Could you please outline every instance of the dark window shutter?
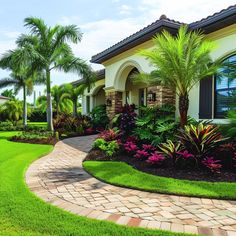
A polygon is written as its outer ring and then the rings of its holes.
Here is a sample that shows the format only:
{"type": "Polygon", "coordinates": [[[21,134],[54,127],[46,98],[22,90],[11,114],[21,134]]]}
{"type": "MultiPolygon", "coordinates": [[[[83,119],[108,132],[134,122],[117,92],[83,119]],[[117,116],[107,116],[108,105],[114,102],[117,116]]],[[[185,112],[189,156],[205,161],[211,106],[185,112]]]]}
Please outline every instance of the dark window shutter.
{"type": "Polygon", "coordinates": [[[212,76],[201,80],[200,83],[200,89],[199,114],[199,119],[212,119],[212,107],[213,103],[212,99],[213,85],[212,80],[213,80],[212,76]]]}

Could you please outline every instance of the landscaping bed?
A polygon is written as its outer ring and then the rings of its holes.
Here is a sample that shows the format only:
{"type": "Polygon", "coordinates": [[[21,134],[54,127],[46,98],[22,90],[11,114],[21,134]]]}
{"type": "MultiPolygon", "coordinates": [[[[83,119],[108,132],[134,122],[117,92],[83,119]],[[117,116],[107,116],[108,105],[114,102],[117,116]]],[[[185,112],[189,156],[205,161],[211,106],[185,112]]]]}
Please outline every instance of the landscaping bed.
{"type": "Polygon", "coordinates": [[[173,167],[158,167],[151,165],[148,163],[144,161],[137,160],[136,158],[132,158],[124,153],[117,154],[113,159],[107,158],[101,150],[92,149],[88,154],[84,161],[114,161],[123,162],[128,164],[135,169],[150,174],[157,176],[167,177],[185,180],[203,181],[216,182],[236,182],[236,174],[235,172],[225,171],[221,171],[220,174],[212,174],[208,172],[210,171],[205,170],[197,169],[199,170],[189,169],[177,169],[173,167]]]}
{"type": "Polygon", "coordinates": [[[113,120],[113,128],[105,130],[99,134],[97,139],[94,141],[93,148],[86,157],[84,164],[85,169],[94,176],[106,182],[120,186],[155,192],[181,195],[228,199],[236,199],[236,152],[235,117],[231,115],[231,121],[228,126],[223,128],[208,121],[198,121],[191,118],[188,119],[188,124],[183,127],[177,121],[173,120],[173,115],[169,107],[154,107],[142,108],[141,114],[135,113],[135,105],[125,105],[120,112],[113,120]]]}
{"type": "Polygon", "coordinates": [[[45,132],[39,131],[23,131],[25,132],[18,133],[18,134],[11,137],[10,140],[10,141],[17,142],[25,143],[38,144],[42,144],[55,145],[59,140],[57,136],[56,138],[56,133],[44,131],[45,132]]]}

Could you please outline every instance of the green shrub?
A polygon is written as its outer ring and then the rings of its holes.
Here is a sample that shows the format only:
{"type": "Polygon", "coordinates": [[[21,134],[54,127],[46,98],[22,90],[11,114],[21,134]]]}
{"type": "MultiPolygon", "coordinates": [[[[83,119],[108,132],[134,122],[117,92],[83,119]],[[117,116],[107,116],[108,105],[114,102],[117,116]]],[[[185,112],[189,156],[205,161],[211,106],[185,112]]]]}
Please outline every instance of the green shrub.
{"type": "Polygon", "coordinates": [[[155,106],[157,107],[151,107],[141,108],[141,114],[136,120],[136,127],[133,132],[136,137],[140,140],[145,142],[150,143],[153,145],[157,145],[163,142],[168,139],[172,139],[174,138],[173,133],[175,133],[178,127],[178,125],[175,121],[174,114],[170,111],[172,111],[170,107],[168,106],[162,108],[155,106]]]}
{"type": "Polygon", "coordinates": [[[56,117],[53,121],[55,131],[59,132],[59,134],[70,134],[72,133],[81,135],[82,134],[86,133],[86,131],[87,129],[92,127],[91,118],[87,116],[83,115],[79,115],[76,117],[74,117],[70,115],[64,114],[60,114],[60,115],[56,117]]]}
{"type": "Polygon", "coordinates": [[[100,105],[95,107],[94,107],[90,114],[91,115],[92,123],[93,127],[96,129],[101,128],[105,129],[109,123],[109,119],[106,112],[106,105],[100,105]]]}
{"type": "Polygon", "coordinates": [[[99,138],[94,141],[93,148],[96,148],[101,150],[104,151],[105,154],[110,157],[114,155],[114,154],[119,148],[119,146],[116,140],[110,141],[106,141],[103,139],[99,138]]]}

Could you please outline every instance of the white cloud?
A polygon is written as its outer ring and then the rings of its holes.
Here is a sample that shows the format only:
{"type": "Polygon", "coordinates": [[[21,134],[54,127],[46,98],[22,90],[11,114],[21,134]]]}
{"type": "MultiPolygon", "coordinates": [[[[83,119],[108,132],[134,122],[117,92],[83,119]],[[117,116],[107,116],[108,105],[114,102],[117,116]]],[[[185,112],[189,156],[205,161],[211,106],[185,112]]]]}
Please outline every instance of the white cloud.
{"type": "Polygon", "coordinates": [[[152,20],[153,21],[158,19],[160,15],[165,14],[168,18],[177,20],[188,23],[199,20],[223,9],[235,4],[235,0],[207,0],[209,1],[203,0],[192,1],[186,0],[179,0],[176,2],[172,0],[141,0],[141,4],[139,5],[139,9],[141,10],[148,20],[152,20]]]}
{"type": "MultiPolygon", "coordinates": [[[[84,34],[81,42],[77,45],[71,45],[76,55],[89,61],[92,56],[111,46],[121,40],[140,29],[141,24],[135,20],[130,18],[124,18],[126,19],[117,20],[105,19],[100,21],[90,22],[79,26],[84,34]]],[[[101,66],[93,65],[95,69],[101,68],[101,66]]]]}
{"type": "Polygon", "coordinates": [[[122,15],[130,15],[132,12],[133,8],[131,6],[127,5],[123,4],[125,5],[121,5],[120,7],[120,11],[118,12],[122,15]]]}

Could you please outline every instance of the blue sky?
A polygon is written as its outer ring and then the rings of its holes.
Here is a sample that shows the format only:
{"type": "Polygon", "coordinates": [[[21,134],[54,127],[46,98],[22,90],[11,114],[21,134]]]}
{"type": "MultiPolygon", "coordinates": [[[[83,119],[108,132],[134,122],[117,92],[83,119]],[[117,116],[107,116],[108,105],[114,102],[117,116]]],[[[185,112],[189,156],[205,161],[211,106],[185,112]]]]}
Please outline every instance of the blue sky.
{"type": "MultiPolygon", "coordinates": [[[[6,51],[15,47],[14,42],[19,35],[27,32],[23,25],[23,18],[30,16],[39,17],[43,18],[48,25],[63,24],[74,24],[78,25],[83,33],[83,38],[81,43],[77,45],[72,45],[75,54],[89,62],[92,55],[96,54],[140,29],[158,19],[161,14],[166,14],[169,18],[181,21],[186,23],[198,20],[236,3],[236,0],[197,0],[193,1],[187,0],[127,0],[104,0],[100,1],[94,0],[24,0],[20,1],[16,0],[1,0],[0,17],[0,55],[6,51]]],[[[52,84],[60,84],[78,79],[78,75],[55,72],[52,75],[52,84]]],[[[0,78],[6,77],[10,72],[0,70],[0,78]]],[[[35,88],[38,96],[39,91],[43,91],[45,87],[41,86],[35,88]]],[[[102,65],[91,65],[95,70],[102,68],[102,65]]],[[[17,96],[21,98],[21,93],[17,96]]],[[[31,97],[28,101],[32,101],[31,97]]]]}

